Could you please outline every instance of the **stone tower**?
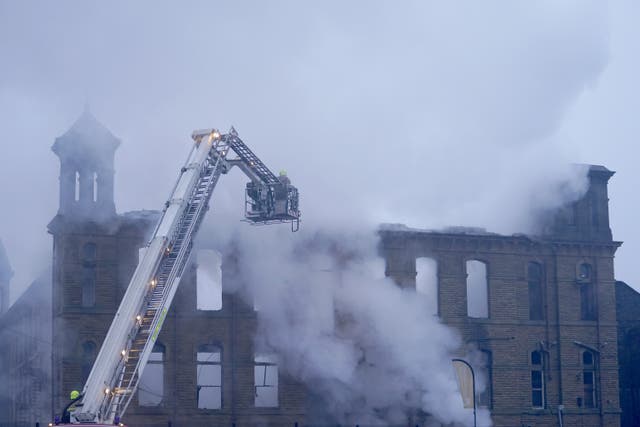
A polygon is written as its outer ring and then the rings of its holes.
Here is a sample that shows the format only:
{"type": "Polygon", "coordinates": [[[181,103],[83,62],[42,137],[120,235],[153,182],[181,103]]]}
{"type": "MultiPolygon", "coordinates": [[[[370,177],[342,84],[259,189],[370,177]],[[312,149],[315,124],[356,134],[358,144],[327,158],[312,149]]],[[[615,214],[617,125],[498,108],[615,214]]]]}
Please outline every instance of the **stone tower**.
{"type": "Polygon", "coordinates": [[[115,215],[114,192],[114,155],[120,141],[90,113],[89,109],[85,108],[84,112],[66,133],[56,139],[52,149],[60,160],[60,191],[59,214],[70,217],[79,218],[106,219],[115,215]]]}
{"type": "Polygon", "coordinates": [[[144,245],[147,231],[156,217],[140,211],[117,216],[114,201],[114,153],[121,142],[86,109],[69,130],[55,140],[52,149],[60,161],[60,203],[58,212],[47,228],[53,239],[52,305],[53,339],[52,374],[54,411],[61,411],[68,401],[70,391],[80,389],[84,383],[138,260],[138,249],[144,245]]]}

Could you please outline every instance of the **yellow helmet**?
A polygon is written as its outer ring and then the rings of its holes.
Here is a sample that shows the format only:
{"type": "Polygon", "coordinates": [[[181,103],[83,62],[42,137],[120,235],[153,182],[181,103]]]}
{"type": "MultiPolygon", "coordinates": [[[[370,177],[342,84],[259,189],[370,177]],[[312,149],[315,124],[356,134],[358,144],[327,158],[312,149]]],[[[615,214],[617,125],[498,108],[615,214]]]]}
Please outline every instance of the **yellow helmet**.
{"type": "Polygon", "coordinates": [[[75,390],[73,390],[70,394],[70,399],[73,400],[77,399],[80,395],[79,391],[75,390]]]}

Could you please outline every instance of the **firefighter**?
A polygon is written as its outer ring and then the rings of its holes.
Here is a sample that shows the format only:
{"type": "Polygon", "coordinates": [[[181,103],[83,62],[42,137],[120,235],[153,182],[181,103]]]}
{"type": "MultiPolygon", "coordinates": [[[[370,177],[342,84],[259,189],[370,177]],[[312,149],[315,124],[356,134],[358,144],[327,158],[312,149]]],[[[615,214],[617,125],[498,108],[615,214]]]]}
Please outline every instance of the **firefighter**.
{"type": "Polygon", "coordinates": [[[63,423],[69,423],[71,422],[70,417],[70,413],[76,409],[76,404],[80,397],[80,392],[76,390],[72,390],[70,394],[70,398],[71,402],[65,409],[63,413],[62,422],[63,423]]]}
{"type": "Polygon", "coordinates": [[[291,182],[287,175],[287,174],[286,170],[280,170],[279,175],[279,181],[284,184],[287,185],[291,184],[291,182]]]}

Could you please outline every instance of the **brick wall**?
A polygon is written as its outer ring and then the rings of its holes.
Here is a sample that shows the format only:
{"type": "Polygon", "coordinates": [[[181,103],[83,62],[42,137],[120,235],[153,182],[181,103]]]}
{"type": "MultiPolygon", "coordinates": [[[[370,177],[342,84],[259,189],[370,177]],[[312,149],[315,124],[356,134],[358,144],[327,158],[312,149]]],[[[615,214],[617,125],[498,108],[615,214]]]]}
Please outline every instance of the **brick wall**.
{"type": "MultiPolygon", "coordinates": [[[[254,310],[234,295],[224,293],[222,309],[217,311],[197,311],[196,280],[195,268],[192,264],[183,276],[170,311],[157,341],[165,346],[163,377],[164,383],[164,396],[160,405],[153,407],[139,406],[137,396],[132,399],[124,420],[129,426],[167,426],[169,421],[173,427],[186,426],[194,427],[219,425],[254,426],[280,426],[305,421],[306,389],[280,371],[278,408],[256,408],[254,402],[254,355],[253,340],[256,328],[256,316],[254,310]],[[197,408],[196,355],[198,345],[212,343],[222,349],[222,408],[217,410],[197,408]]],[[[88,224],[64,223],[60,219],[50,227],[54,236],[54,372],[55,408],[60,412],[67,402],[70,391],[82,388],[82,344],[87,341],[95,342],[99,349],[138,260],[138,248],[144,245],[146,232],[150,224],[125,222],[117,227],[101,227],[88,224]],[[97,273],[95,307],[81,307],[81,253],[83,245],[90,242],[97,245],[96,263],[97,273]]],[[[233,257],[227,257],[223,266],[223,281],[233,280],[233,257]]]]}
{"type": "Polygon", "coordinates": [[[558,407],[563,404],[565,425],[610,426],[619,425],[617,338],[613,265],[613,256],[618,243],[556,242],[546,239],[533,239],[523,236],[501,236],[493,234],[459,234],[383,229],[381,233],[383,255],[387,262],[387,274],[401,286],[415,286],[415,258],[428,257],[437,260],[439,313],[443,322],[459,330],[465,342],[492,354],[492,418],[496,426],[558,426],[558,407]],[[487,266],[489,318],[485,319],[467,317],[466,260],[482,260],[487,266]],[[580,287],[576,277],[577,266],[585,261],[593,266],[597,305],[597,320],[581,320],[580,287]],[[529,302],[527,268],[528,262],[538,262],[543,268],[543,302],[544,320],[529,320],[529,302]],[[585,350],[595,355],[597,367],[596,408],[579,407],[578,397],[584,400],[582,354],[585,350]],[[533,408],[531,393],[531,352],[538,350],[545,354],[545,403],[543,408],[533,408]]]}

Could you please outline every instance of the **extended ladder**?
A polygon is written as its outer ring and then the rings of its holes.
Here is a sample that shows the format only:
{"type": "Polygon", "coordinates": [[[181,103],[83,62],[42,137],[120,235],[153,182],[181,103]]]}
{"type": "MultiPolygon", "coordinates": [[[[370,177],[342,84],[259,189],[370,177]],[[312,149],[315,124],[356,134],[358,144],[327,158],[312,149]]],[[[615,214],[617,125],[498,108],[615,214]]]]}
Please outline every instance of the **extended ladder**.
{"type": "MultiPolygon", "coordinates": [[[[194,145],[173,189],[147,247],[136,269],[105,339],[83,390],[82,399],[70,417],[73,423],[102,423],[109,424],[119,420],[131,401],[169,309],[190,255],[194,239],[207,210],[211,196],[221,174],[227,173],[232,166],[237,165],[256,183],[270,187],[280,183],[275,176],[240,139],[234,129],[228,134],[222,135],[214,129],[193,132],[194,145]],[[230,148],[239,155],[237,159],[226,161],[230,148]]],[[[288,194],[295,194],[296,210],[278,221],[300,221],[297,209],[297,189],[287,183],[288,194]]]]}

